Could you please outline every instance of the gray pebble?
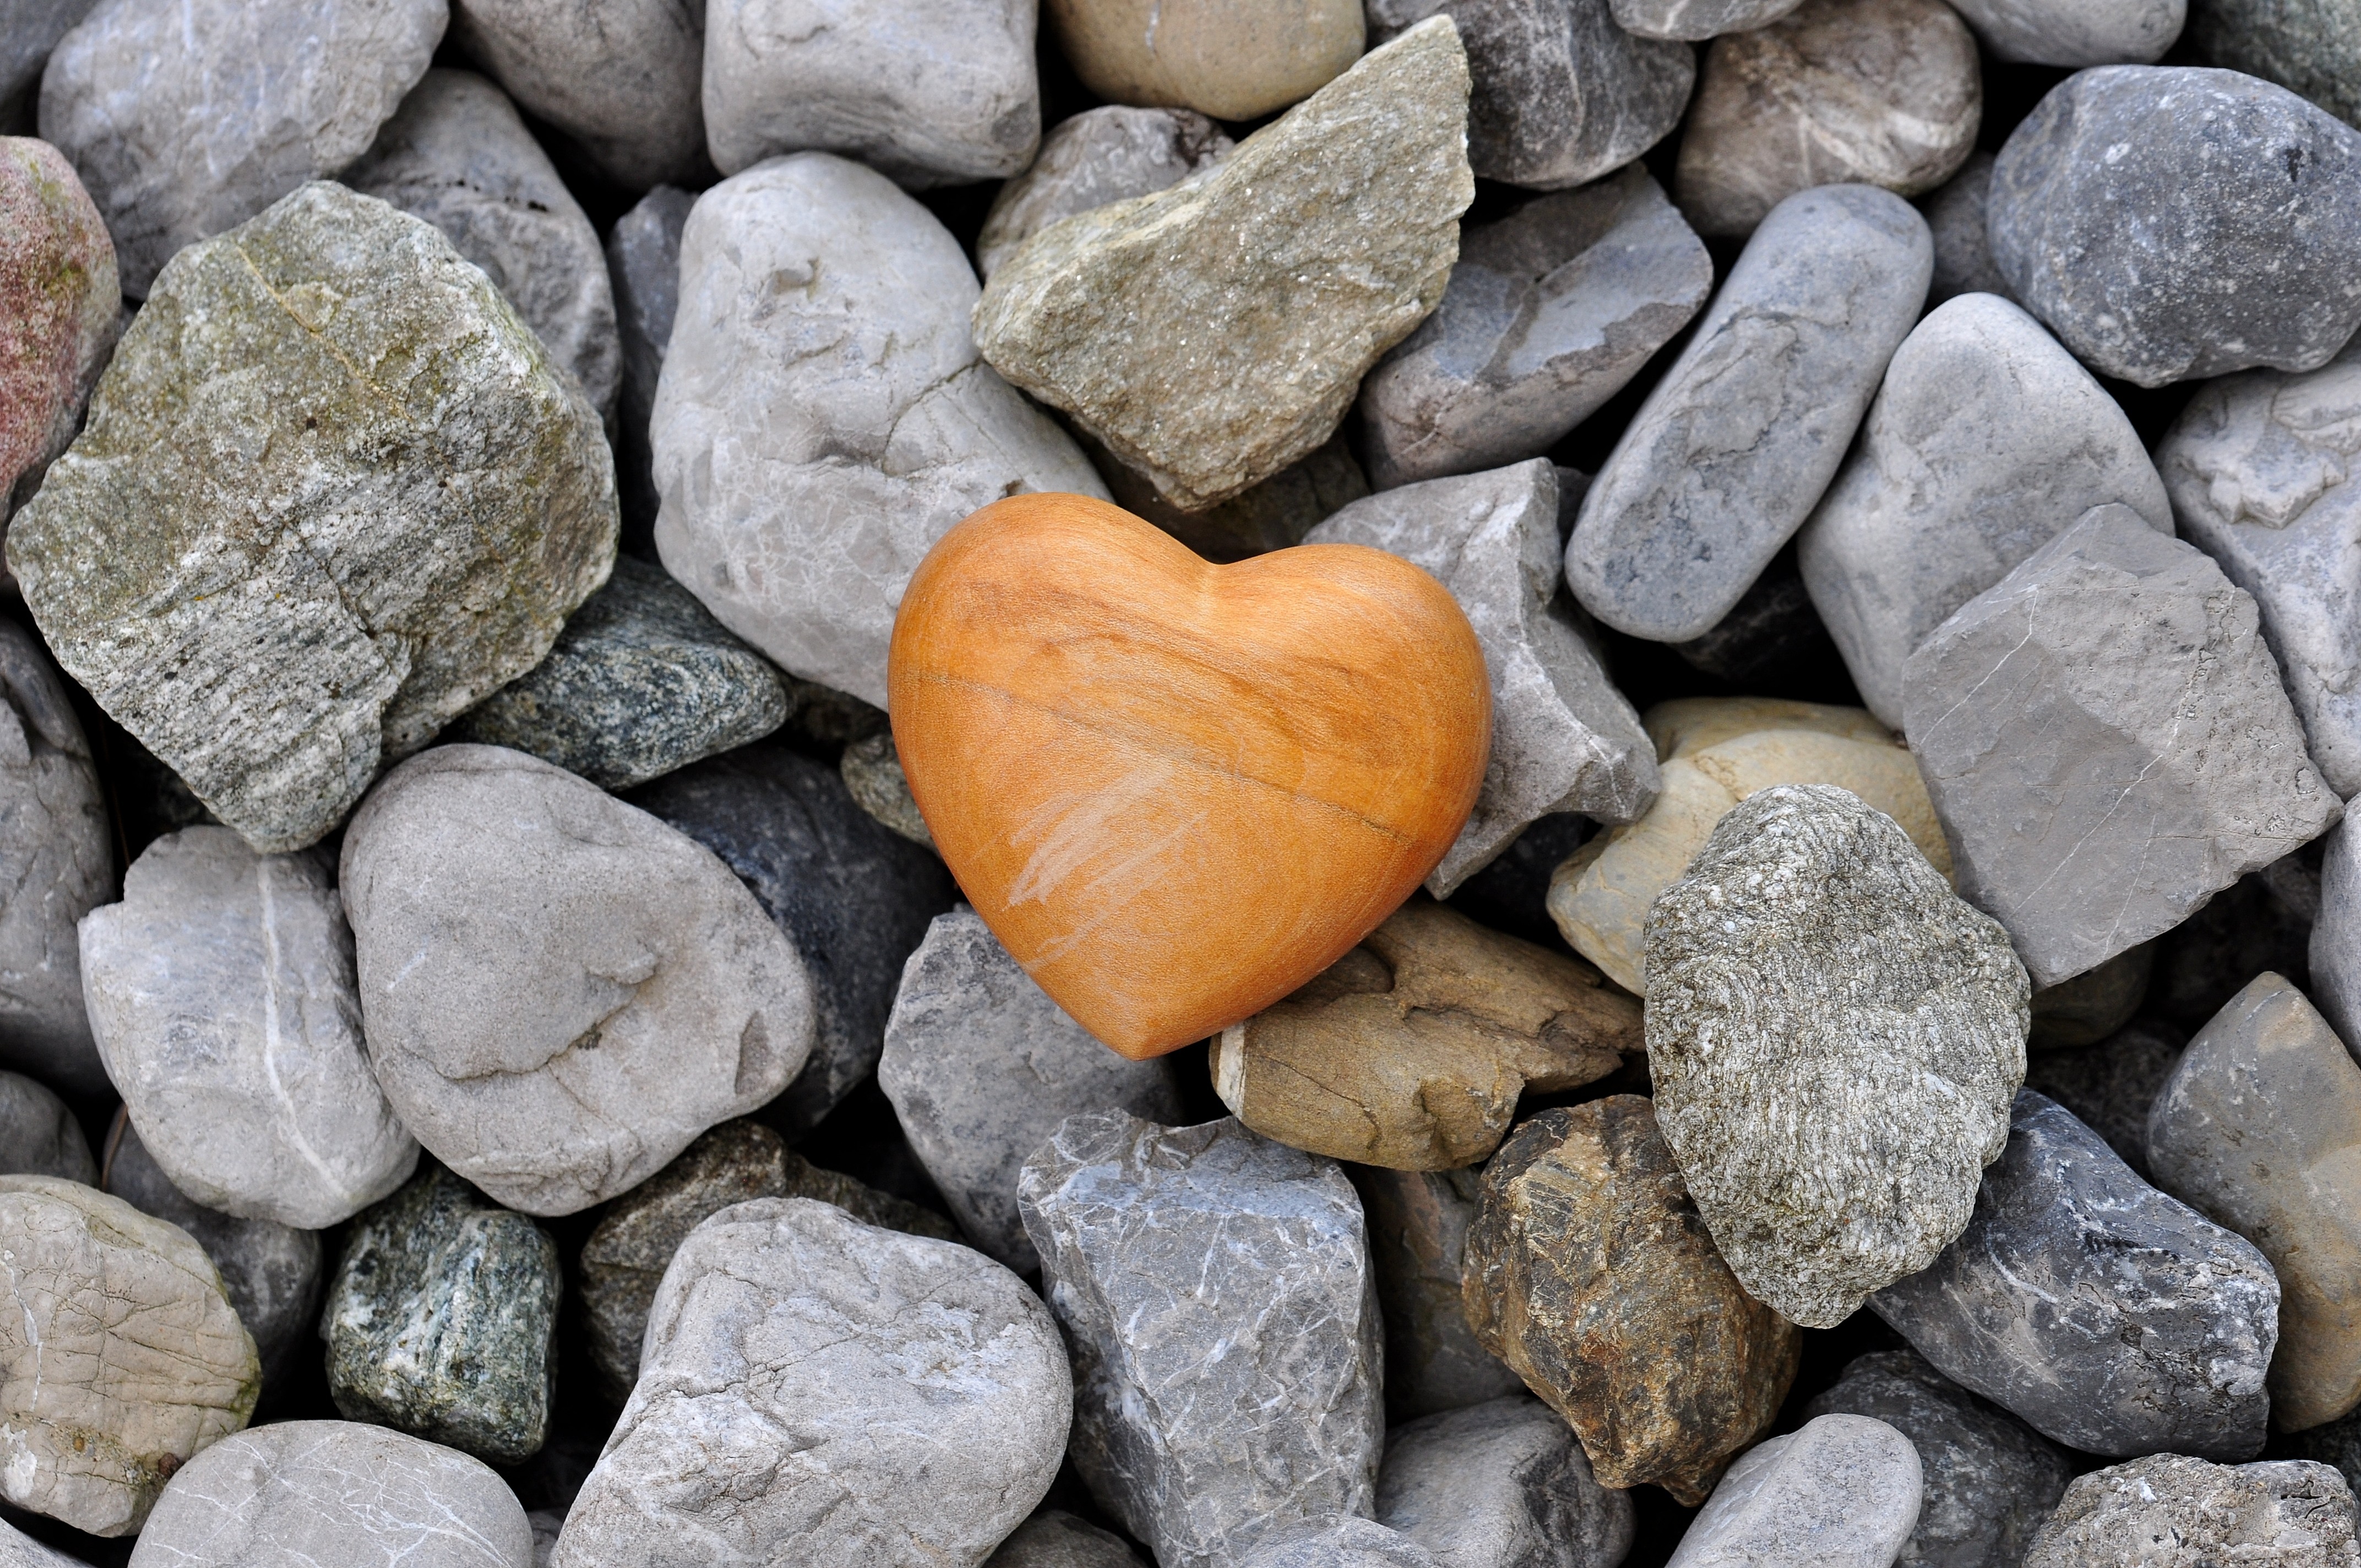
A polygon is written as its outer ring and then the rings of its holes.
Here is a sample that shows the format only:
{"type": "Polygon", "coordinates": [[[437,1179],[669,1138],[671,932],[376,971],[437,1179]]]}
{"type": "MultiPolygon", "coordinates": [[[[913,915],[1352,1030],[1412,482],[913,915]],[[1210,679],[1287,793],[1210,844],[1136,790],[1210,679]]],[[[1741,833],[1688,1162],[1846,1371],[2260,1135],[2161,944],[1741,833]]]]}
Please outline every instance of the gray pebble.
{"type": "Polygon", "coordinates": [[[2227,1563],[2279,1563],[2293,1568],[2351,1568],[2361,1563],[2354,1494],[2338,1473],[2325,1464],[2283,1460],[2226,1466],[2176,1453],[2158,1453],[2078,1477],[2034,1544],[2025,1568],[2205,1568],[2227,1563]]]}
{"type": "Polygon", "coordinates": [[[2181,34],[2188,0],[2079,0],[2072,5],[2041,4],[2035,0],[1960,0],[1957,8],[1991,56],[2002,61],[2075,68],[2123,64],[2145,64],[2161,58],[2181,34]]]}
{"type": "Polygon", "coordinates": [[[1595,1481],[1583,1450],[1565,1419],[1537,1399],[1521,1394],[1410,1421],[1390,1430],[1379,1477],[1375,1519],[1431,1552],[1444,1568],[1609,1568],[1630,1552],[1636,1519],[1628,1492],[1606,1490],[1595,1481]]]}
{"type": "Polygon", "coordinates": [[[1817,1415],[1794,1434],[1769,1439],[1738,1458],[1689,1526],[1668,1568],[1891,1568],[1916,1526],[1923,1489],[1920,1458],[1911,1440],[1883,1421],[1857,1414],[1817,1415]]]}
{"type": "Polygon", "coordinates": [[[99,1173],[85,1136],[72,1113],[56,1094],[38,1081],[16,1073],[0,1070],[0,1175],[24,1174],[55,1177],[90,1186],[98,1185],[99,1173]]]}
{"type": "Polygon", "coordinates": [[[1483,1347],[1469,1324],[1462,1302],[1464,1249],[1477,1207],[1480,1176],[1475,1168],[1445,1171],[1407,1171],[1349,1164],[1344,1168],[1361,1199],[1371,1265],[1385,1332],[1385,1401],[1389,1420],[1400,1421],[1486,1403],[1526,1389],[1518,1375],[1483,1347]]]}
{"type": "Polygon", "coordinates": [[[1995,160],[1993,154],[1980,150],[1971,153],[1955,176],[1920,201],[1934,243],[1934,264],[1927,302],[1930,309],[1961,294],[1978,292],[2009,297],[2007,285],[1993,260],[1987,229],[1988,193],[1995,160]]]}
{"type": "Polygon", "coordinates": [[[2030,1058],[2025,1086],[2059,1103],[2102,1138],[2136,1174],[2149,1179],[2147,1130],[2149,1108],[2179,1061],[2187,1036],[2162,1020],[2142,1020],[2129,1025],[2100,1043],[2085,1048],[2041,1052],[2030,1058]]]}
{"type": "Polygon", "coordinates": [[[983,1568],[1141,1568],[1139,1561],[1121,1538],[1059,1509],[1043,1508],[1022,1525],[987,1559],[983,1568]]]}
{"type": "Polygon", "coordinates": [[[1031,164],[1001,187],[975,242],[978,270],[985,280],[1032,235],[1060,220],[1100,206],[1164,190],[1221,160],[1235,146],[1213,121],[1189,109],[1132,107],[1112,103],[1066,118],[1046,134],[1031,164]]]}
{"type": "Polygon", "coordinates": [[[2150,941],[2130,948],[2092,970],[2034,992],[2033,1021],[2027,1047],[2032,1050],[2062,1050],[2094,1045],[2125,1025],[2143,1004],[2152,974],[2158,941],[2150,941]]]}
{"type": "Polygon", "coordinates": [[[617,318],[620,353],[620,373],[613,447],[625,547],[635,554],[653,555],[653,532],[659,504],[653,479],[650,424],[658,381],[677,312],[680,238],[696,198],[686,191],[666,184],[653,189],[616,222],[606,242],[607,264],[617,318]]]}
{"type": "Polygon", "coordinates": [[[2204,63],[2252,74],[2290,89],[2350,124],[2361,124],[2361,13],[2337,0],[2190,0],[2187,38],[2194,56],[2204,63]]]}
{"type": "Polygon", "coordinates": [[[696,0],[608,0],[594,7],[565,0],[453,0],[451,32],[459,49],[495,79],[521,106],[574,138],[607,179],[629,191],[642,191],[662,181],[708,179],[701,94],[704,6],[696,0]]]}

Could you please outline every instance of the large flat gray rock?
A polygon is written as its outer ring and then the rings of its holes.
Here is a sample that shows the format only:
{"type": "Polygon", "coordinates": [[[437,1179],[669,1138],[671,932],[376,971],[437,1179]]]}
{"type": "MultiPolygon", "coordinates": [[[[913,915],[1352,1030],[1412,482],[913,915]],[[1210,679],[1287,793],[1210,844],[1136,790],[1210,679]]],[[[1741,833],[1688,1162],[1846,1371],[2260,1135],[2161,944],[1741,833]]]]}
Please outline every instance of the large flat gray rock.
{"type": "Polygon", "coordinates": [[[594,8],[562,0],[458,0],[451,6],[453,41],[525,109],[574,138],[605,177],[628,191],[642,191],[664,181],[697,182],[707,165],[701,84],[704,49],[703,5],[689,0],[607,0],[594,8]]]}

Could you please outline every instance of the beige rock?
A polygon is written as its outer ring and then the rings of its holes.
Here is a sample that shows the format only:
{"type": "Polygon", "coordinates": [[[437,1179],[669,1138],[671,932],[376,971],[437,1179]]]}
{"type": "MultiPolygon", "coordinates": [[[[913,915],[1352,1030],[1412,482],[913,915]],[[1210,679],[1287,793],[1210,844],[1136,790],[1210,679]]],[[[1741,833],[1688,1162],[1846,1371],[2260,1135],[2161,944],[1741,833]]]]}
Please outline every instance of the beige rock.
{"type": "Polygon", "coordinates": [[[1223,120],[1251,120],[1285,107],[1312,93],[1359,59],[1366,40],[1362,0],[1045,0],[1043,16],[1062,51],[1093,93],[1116,104],[1188,107],[1223,120]]]}
{"type": "Polygon", "coordinates": [[[1646,817],[1591,839],[1558,867],[1552,879],[1547,907],[1565,940],[1623,988],[1645,996],[1642,926],[1656,895],[1682,875],[1728,809],[1760,790],[1782,784],[1828,784],[1846,788],[1896,821],[1938,872],[1952,874],[1949,850],[1912,755],[1865,710],[1763,698],[1687,698],[1660,705],[1642,717],[1660,755],[1663,792],[1646,817]]]}
{"type": "Polygon", "coordinates": [[[1477,1163],[1505,1137],[1521,1091],[1569,1090],[1617,1069],[1623,1052],[1642,1049],[1640,1008],[1576,960],[1491,931],[1443,905],[1414,897],[1355,949],[1288,999],[1223,1032],[1212,1049],[1211,1067],[1216,1091],[1244,1124],[1263,1135],[1311,1152],[1395,1169],[1449,1169],[1477,1163]]]}

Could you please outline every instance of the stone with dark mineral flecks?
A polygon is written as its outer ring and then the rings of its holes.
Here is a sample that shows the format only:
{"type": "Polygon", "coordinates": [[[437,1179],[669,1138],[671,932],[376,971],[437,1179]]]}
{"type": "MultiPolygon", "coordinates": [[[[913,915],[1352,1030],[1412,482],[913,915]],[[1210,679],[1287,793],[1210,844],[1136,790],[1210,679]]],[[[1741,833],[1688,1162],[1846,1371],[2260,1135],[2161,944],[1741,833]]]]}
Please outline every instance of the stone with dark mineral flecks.
{"type": "Polygon", "coordinates": [[[840,762],[840,773],[853,801],[873,818],[901,838],[933,850],[935,846],[930,830],[912,794],[891,734],[876,734],[847,745],[840,762]]]}
{"type": "Polygon", "coordinates": [[[2074,1481],[2025,1559],[2025,1568],[2204,1568],[2211,1563],[2270,1563],[2312,1568],[2353,1568],[2361,1562],[2354,1493],[2331,1466],[2305,1461],[2273,1461],[2229,1465],[2176,1453],[2158,1453],[2081,1475],[2074,1481]]]}
{"type": "Polygon", "coordinates": [[[1396,1422],[1485,1403],[1525,1389],[1519,1376],[1480,1343],[1467,1320],[1462,1290],[1465,1244],[1477,1212],[1480,1178],[1478,1171],[1411,1172],[1350,1164],[1345,1169],[1360,1196],[1374,1279],[1385,1330],[1385,1397],[1389,1420],[1396,1422]]]}
{"type": "Polygon", "coordinates": [[[1518,1395],[1419,1419],[1390,1429],[1379,1479],[1375,1519],[1430,1551],[1445,1568],[1577,1568],[1619,1563],[1631,1547],[1636,1525],[1629,1495],[1603,1488],[1594,1480],[1581,1447],[1565,1420],[1537,1399],[1518,1395]]]}
{"type": "Polygon", "coordinates": [[[2161,1019],[2141,1019],[2094,1046],[2071,1049],[2038,1051],[2029,1055],[2026,1086],[2058,1102],[2096,1134],[2143,1179],[2149,1179],[2147,1130],[2149,1108],[2180,1059],[2187,1036],[2161,1019]]]}

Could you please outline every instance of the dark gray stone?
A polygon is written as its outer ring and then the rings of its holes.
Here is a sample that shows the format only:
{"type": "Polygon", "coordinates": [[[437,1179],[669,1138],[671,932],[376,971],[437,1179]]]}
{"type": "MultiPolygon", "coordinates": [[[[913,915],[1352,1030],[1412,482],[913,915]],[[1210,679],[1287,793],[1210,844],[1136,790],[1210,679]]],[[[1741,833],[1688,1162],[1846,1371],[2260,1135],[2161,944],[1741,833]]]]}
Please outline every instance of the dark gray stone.
{"type": "Polygon", "coordinates": [[[2361,13],[2343,0],[2191,0],[2185,36],[2195,57],[2209,64],[2260,77],[2293,91],[2351,124],[2361,125],[2361,13]]]}
{"type": "Polygon", "coordinates": [[[1483,1347],[1467,1321],[1462,1302],[1464,1248],[1477,1206],[1480,1178],[1478,1170],[1408,1171],[1350,1164],[1344,1167],[1362,1201],[1370,1260],[1385,1331],[1385,1398],[1389,1420],[1400,1421],[1474,1406],[1525,1391],[1525,1385],[1516,1373],[1483,1347]]]}
{"type": "Polygon", "coordinates": [[[1600,1487],[1569,1424],[1542,1401],[1521,1394],[1410,1421],[1390,1431],[1378,1481],[1376,1519],[1432,1552],[1445,1568],[1604,1568],[1623,1559],[1633,1541],[1636,1517],[1628,1493],[1600,1487]]]}
{"type": "Polygon", "coordinates": [[[46,1175],[93,1186],[98,1185],[99,1171],[81,1126],[64,1102],[46,1086],[21,1074],[0,1070],[0,1175],[46,1175]]]}
{"type": "Polygon", "coordinates": [[[711,179],[702,112],[703,5],[700,0],[608,0],[591,6],[572,0],[453,0],[451,33],[459,49],[498,81],[523,109],[572,137],[605,179],[631,192],[667,180],[694,183],[711,179]]]}
{"type": "Polygon", "coordinates": [[[689,192],[660,184],[615,223],[604,247],[621,351],[614,453],[625,549],[653,557],[653,532],[659,502],[654,486],[650,426],[656,388],[677,310],[680,239],[695,198],[689,192]]]}
{"type": "Polygon", "coordinates": [[[2152,975],[2157,944],[2151,941],[2130,948],[2093,969],[2034,992],[2029,1050],[2071,1049],[2097,1044],[2130,1022],[2142,1005],[2152,975]]]}
{"type": "Polygon", "coordinates": [[[2361,1409],[2333,1421],[2295,1433],[2274,1433],[2268,1452],[2268,1458],[2307,1460],[2336,1467],[2349,1486],[2361,1486],[2361,1409]]]}
{"type": "Polygon", "coordinates": [[[1613,0],[1612,12],[1619,26],[1638,37],[1699,40],[1728,33],[1762,27],[1794,10],[1802,0],[1613,0]]]}
{"type": "Polygon", "coordinates": [[[1139,1561],[1121,1538],[1057,1508],[1042,1508],[1008,1537],[986,1562],[983,1568],[1141,1568],[1139,1561]]]}
{"type": "Polygon", "coordinates": [[[2078,1477],[2036,1541],[2025,1568],[2209,1568],[2217,1563],[2272,1563],[2304,1568],[2353,1568],[2361,1562],[2354,1493],[2336,1471],[2323,1464],[2287,1460],[2227,1466],[2174,1453],[2158,1453],[2078,1477]]]}
{"type": "Polygon", "coordinates": [[[2361,828],[2343,825],[2324,842],[2317,919],[2312,929],[2309,949],[2312,997],[2350,1051],[2361,1039],[2361,828]]]}
{"type": "Polygon", "coordinates": [[[2104,1140],[2133,1170],[2148,1179],[2147,1125],[2149,1108],[2178,1061],[2187,1038],[2179,1029],[2161,1020],[2140,1020],[2089,1048],[2039,1052],[2029,1057],[2025,1086],[2058,1102],[2104,1140]]]}
{"type": "Polygon", "coordinates": [[[1701,636],[1672,645],[1674,652],[1691,667],[1741,689],[1771,689],[1795,685],[1795,674],[1815,664],[1835,662],[1839,652],[1813,602],[1791,552],[1783,551],[1719,620],[1701,636]]]}
{"type": "Polygon", "coordinates": [[[38,92],[43,68],[59,40],[92,9],[96,0],[15,0],[0,21],[0,134],[16,134],[18,124],[27,118],[38,92]]]}
{"type": "Polygon", "coordinates": [[[1982,292],[2010,298],[2007,286],[1993,259],[1987,230],[1987,204],[1994,157],[1990,152],[1975,151],[1948,182],[1921,199],[1920,205],[1928,224],[1934,245],[1934,266],[1927,302],[1929,310],[1964,293],[1982,292]]]}
{"type": "Polygon", "coordinates": [[[840,760],[840,772],[853,800],[874,819],[898,836],[931,850],[936,850],[930,830],[911,792],[891,734],[882,733],[853,741],[846,747],[840,760]]]}
{"type": "Polygon", "coordinates": [[[2314,992],[2308,948],[2321,907],[2323,846],[2334,841],[2334,834],[2240,879],[2156,943],[2156,961],[2146,1007],[2186,1033],[2200,1027],[2252,978],[2268,970],[2282,974],[2311,994],[2314,992]]]}

